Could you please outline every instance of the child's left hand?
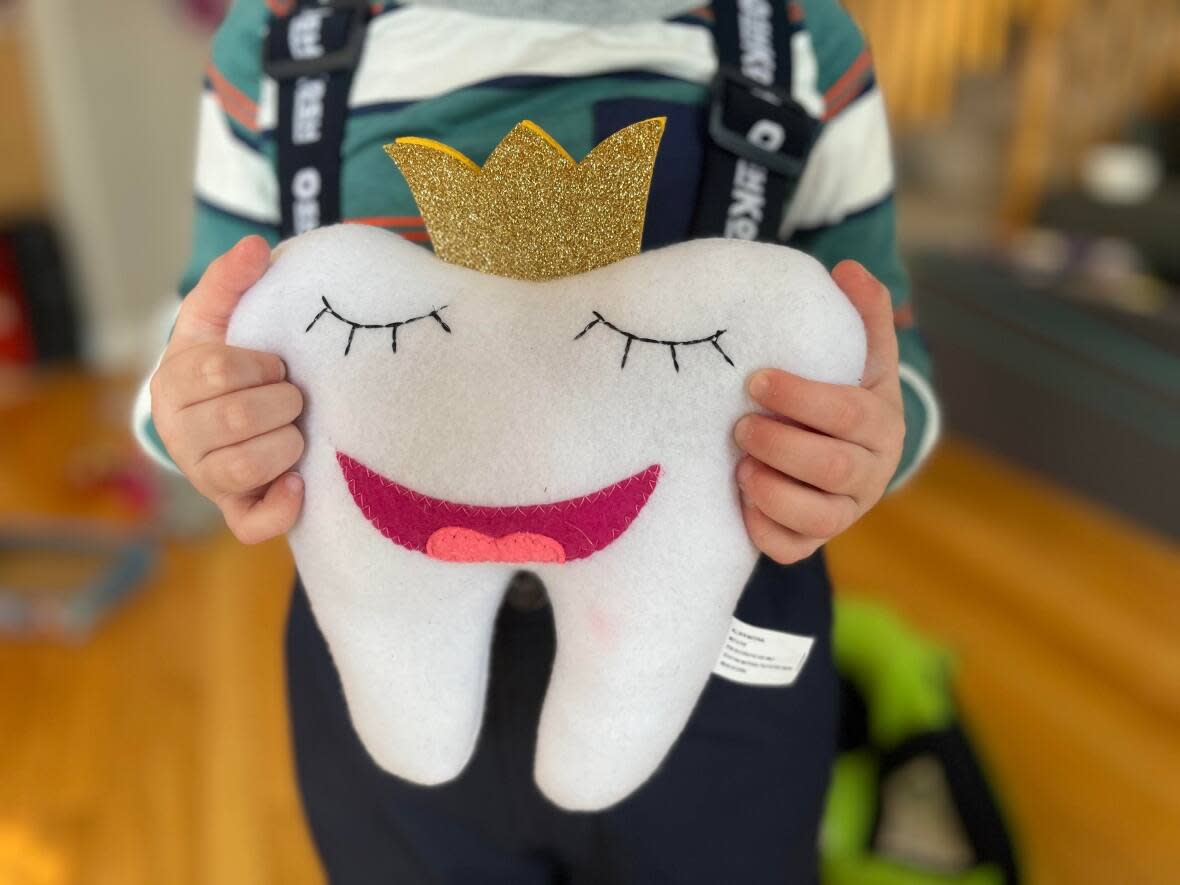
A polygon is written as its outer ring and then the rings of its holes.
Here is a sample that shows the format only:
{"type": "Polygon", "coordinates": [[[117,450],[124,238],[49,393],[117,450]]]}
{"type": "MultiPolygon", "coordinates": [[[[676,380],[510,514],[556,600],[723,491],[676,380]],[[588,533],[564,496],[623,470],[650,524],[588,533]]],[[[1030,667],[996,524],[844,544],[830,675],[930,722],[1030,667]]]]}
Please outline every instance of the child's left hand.
{"type": "Polygon", "coordinates": [[[747,530],[756,547],[780,565],[804,559],[824,543],[848,528],[880,499],[898,466],[905,432],[898,367],[898,349],[889,290],[857,262],[845,260],[832,271],[833,278],[861,314],[867,333],[867,357],[861,387],[815,382],[772,368],[755,372],[747,383],[751,397],[777,417],[754,414],[743,417],[735,426],[735,440],[745,454],[736,471],[747,530]]]}

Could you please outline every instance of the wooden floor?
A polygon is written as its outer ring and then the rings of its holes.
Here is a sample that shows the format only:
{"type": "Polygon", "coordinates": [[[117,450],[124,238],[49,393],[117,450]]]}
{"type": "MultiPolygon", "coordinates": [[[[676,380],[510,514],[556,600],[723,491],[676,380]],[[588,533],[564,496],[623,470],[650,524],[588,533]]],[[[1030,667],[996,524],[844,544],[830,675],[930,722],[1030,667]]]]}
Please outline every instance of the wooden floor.
{"type": "MultiPolygon", "coordinates": [[[[950,441],[917,479],[831,547],[831,561],[841,591],[892,601],[916,623],[950,642],[960,653],[961,693],[970,719],[1020,828],[1033,885],[1160,885],[1180,881],[1180,559],[1176,548],[959,441],[950,441]]],[[[80,647],[0,642],[0,883],[135,885],[295,885],[322,881],[304,829],[292,780],[283,706],[279,634],[292,568],[281,542],[247,550],[222,534],[206,541],[172,547],[152,584],[80,647]]],[[[42,472],[56,469],[53,457],[38,457],[36,439],[82,432],[50,406],[24,404],[5,408],[0,395],[0,419],[26,430],[0,436],[0,515],[53,498],[42,472]]],[[[66,414],[76,414],[78,391],[69,387],[66,414]]]]}
{"type": "Polygon", "coordinates": [[[959,688],[965,712],[1019,828],[1033,885],[1174,885],[1180,881],[1180,550],[1095,506],[954,439],[944,444],[923,473],[831,546],[830,561],[840,592],[887,600],[932,635],[944,638],[959,654],[959,688]]]}

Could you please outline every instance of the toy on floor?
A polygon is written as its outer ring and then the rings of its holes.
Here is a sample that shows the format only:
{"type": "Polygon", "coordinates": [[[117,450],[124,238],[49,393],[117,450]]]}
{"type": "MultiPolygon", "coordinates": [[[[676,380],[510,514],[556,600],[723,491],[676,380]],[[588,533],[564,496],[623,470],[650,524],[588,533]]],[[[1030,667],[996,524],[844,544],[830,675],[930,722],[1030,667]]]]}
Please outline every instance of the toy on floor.
{"type": "Polygon", "coordinates": [[[719,239],[692,241],[639,255],[648,188],[664,120],[651,118],[603,140],[580,164],[531,122],[516,126],[481,167],[440,143],[407,137],[386,148],[410,183],[437,255],[378,229],[348,224],[316,230],[279,246],[267,275],[243,298],[230,326],[229,343],[280,354],[305,397],[304,511],[289,538],[314,611],[333,653],[356,730],[378,765],[408,780],[432,785],[457,777],[472,753],[480,729],[494,620],[510,575],[522,567],[536,571],[548,588],[556,624],[557,651],[538,734],[535,775],[542,792],[565,809],[601,809],[625,797],[651,775],[678,737],[713,669],[757,553],[745,533],[733,472],[739,455],[730,438],[735,421],[753,408],[744,388],[749,373],[768,365],[827,382],[857,384],[865,359],[865,331],[856,311],[816,260],[782,246],[719,239]]]}
{"type": "Polygon", "coordinates": [[[834,766],[821,833],[822,885],[1018,885],[1023,880],[1011,828],[969,732],[957,714],[951,653],[917,632],[885,606],[846,594],[837,595],[832,642],[842,690],[839,755],[834,766]]]}

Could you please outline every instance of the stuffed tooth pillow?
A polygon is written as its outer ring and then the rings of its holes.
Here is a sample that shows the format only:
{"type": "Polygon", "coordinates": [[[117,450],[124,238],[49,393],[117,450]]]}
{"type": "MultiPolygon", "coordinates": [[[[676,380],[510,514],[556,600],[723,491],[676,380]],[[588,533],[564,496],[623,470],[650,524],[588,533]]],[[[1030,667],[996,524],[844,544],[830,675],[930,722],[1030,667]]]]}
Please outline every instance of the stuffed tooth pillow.
{"type": "Polygon", "coordinates": [[[437,784],[457,777],[472,754],[480,730],[495,616],[511,574],[522,568],[536,571],[549,590],[558,646],[539,726],[534,777],[555,804],[578,811],[604,808],[627,796],[651,775],[677,739],[715,665],[757,554],[744,529],[734,477],[733,424],[752,407],[743,387],[751,370],[773,366],[826,382],[857,383],[865,360],[865,331],[857,313],[817,261],[785,247],[734,240],[697,240],[638,255],[650,179],[664,120],[653,118],[617,132],[578,163],[538,127],[522,122],[498,145],[482,168],[441,143],[407,137],[386,148],[408,181],[432,238],[435,254],[381,229],[351,224],[318,229],[280,245],[267,272],[242,300],[229,326],[230,343],[280,354],[305,397],[304,509],[289,538],[312,608],[333,655],[356,731],[379,766],[414,783],[437,784]]]}

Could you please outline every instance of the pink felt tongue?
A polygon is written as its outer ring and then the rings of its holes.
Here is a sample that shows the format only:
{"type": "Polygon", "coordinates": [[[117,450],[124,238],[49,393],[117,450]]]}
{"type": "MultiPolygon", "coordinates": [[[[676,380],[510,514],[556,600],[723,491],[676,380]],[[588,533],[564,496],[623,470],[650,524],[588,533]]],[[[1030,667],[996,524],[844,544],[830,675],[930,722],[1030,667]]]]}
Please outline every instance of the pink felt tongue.
{"type": "Polygon", "coordinates": [[[566,559],[565,552],[560,543],[545,535],[528,532],[517,532],[494,538],[478,531],[461,527],[444,527],[431,534],[426,545],[427,556],[446,561],[471,563],[484,562],[525,563],[531,562],[552,563],[564,563],[566,559]]]}

